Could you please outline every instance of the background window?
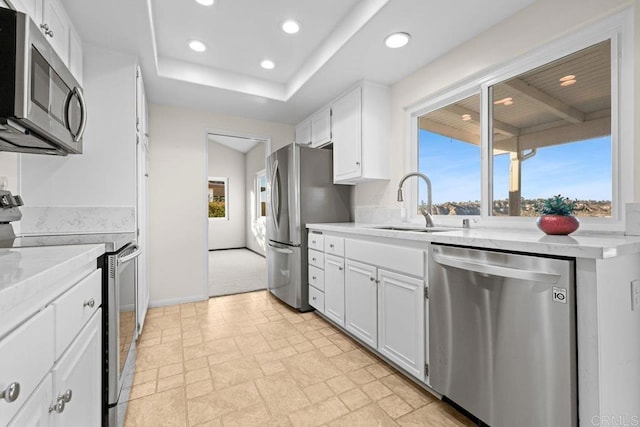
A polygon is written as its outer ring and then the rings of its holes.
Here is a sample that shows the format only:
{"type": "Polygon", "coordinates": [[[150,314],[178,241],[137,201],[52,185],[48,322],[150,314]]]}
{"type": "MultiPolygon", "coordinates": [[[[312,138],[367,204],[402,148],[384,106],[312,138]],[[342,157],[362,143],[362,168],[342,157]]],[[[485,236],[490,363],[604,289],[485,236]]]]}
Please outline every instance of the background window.
{"type": "MultiPolygon", "coordinates": [[[[432,195],[433,199],[432,214],[443,215],[480,215],[481,182],[480,129],[480,96],[477,94],[428,113],[418,118],[418,170],[429,177],[432,184],[432,195]]],[[[419,179],[418,194],[418,208],[426,203],[426,184],[419,179]]]]}
{"type": "Polygon", "coordinates": [[[210,177],[208,180],[208,192],[209,218],[213,218],[228,219],[228,210],[227,206],[228,196],[228,177],[210,177]]]}
{"type": "Polygon", "coordinates": [[[257,198],[257,218],[266,217],[266,206],[267,198],[266,187],[267,183],[265,170],[257,173],[256,179],[256,183],[257,191],[256,190],[257,198]]]}
{"type": "Polygon", "coordinates": [[[611,42],[607,40],[490,87],[490,106],[494,120],[491,134],[493,157],[493,195],[491,214],[497,216],[537,216],[534,207],[539,200],[558,194],[577,200],[576,215],[586,217],[610,217],[612,200],[611,79],[611,42]]]}

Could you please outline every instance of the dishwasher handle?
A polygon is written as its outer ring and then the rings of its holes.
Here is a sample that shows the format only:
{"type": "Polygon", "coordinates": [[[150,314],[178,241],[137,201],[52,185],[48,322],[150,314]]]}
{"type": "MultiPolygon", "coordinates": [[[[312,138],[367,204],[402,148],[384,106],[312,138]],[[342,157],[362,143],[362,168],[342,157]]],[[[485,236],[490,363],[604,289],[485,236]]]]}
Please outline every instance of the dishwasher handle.
{"type": "Polygon", "coordinates": [[[561,274],[519,269],[475,262],[464,259],[433,253],[432,257],[435,262],[442,265],[448,266],[478,273],[501,277],[538,282],[553,284],[557,284],[561,278],[561,274]]]}

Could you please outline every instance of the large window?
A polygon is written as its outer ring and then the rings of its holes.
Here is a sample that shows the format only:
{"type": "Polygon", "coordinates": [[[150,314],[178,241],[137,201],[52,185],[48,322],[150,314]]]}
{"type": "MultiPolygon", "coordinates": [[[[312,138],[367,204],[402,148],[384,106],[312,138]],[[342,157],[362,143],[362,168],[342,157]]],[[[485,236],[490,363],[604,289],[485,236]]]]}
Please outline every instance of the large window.
{"type": "Polygon", "coordinates": [[[209,177],[208,182],[208,211],[209,209],[208,217],[218,219],[228,220],[229,216],[228,211],[228,177],[209,177]]]}
{"type": "MultiPolygon", "coordinates": [[[[622,13],[592,28],[577,32],[551,46],[541,48],[485,76],[478,77],[433,98],[411,111],[412,135],[412,158],[419,171],[431,178],[433,199],[432,215],[439,215],[440,221],[458,224],[459,220],[447,219],[459,215],[477,216],[479,220],[504,222],[506,217],[533,217],[538,215],[534,207],[543,199],[559,194],[577,202],[576,215],[596,228],[614,229],[621,226],[625,201],[630,201],[633,193],[633,157],[632,91],[625,89],[633,83],[633,60],[629,17],[622,13]],[[610,37],[602,37],[605,30],[610,37]]],[[[426,198],[425,184],[421,182],[413,188],[412,212],[417,215],[426,198]]]]}
{"type": "Polygon", "coordinates": [[[498,216],[537,216],[534,207],[539,200],[558,194],[577,200],[576,215],[587,217],[611,217],[612,187],[611,97],[611,42],[607,40],[492,86],[489,89],[490,106],[494,120],[490,135],[493,151],[493,200],[491,214],[498,216]]]}
{"type": "MultiPolygon", "coordinates": [[[[480,95],[476,94],[423,115],[418,119],[418,161],[419,171],[427,175],[432,183],[432,214],[443,215],[480,215],[481,184],[480,139],[480,95]]],[[[418,204],[420,209],[425,204],[426,184],[420,179],[418,190],[418,204]]]]}

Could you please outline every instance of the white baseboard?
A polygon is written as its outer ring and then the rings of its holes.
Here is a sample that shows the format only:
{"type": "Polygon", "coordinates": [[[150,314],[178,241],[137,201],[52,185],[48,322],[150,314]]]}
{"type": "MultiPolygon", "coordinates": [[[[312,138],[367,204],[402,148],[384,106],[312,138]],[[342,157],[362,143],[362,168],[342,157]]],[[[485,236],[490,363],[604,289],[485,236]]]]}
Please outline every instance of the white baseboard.
{"type": "Polygon", "coordinates": [[[189,303],[207,300],[209,299],[209,295],[201,296],[190,296],[177,298],[158,300],[154,300],[150,301],[149,306],[151,308],[168,306],[180,304],[189,303]]]}

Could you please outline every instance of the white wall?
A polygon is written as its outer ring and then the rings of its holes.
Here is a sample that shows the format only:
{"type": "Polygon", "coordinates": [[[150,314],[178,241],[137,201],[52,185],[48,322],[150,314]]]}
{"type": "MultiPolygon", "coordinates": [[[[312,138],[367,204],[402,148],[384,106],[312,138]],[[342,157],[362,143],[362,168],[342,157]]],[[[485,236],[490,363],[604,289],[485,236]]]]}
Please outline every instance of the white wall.
{"type": "Polygon", "coordinates": [[[245,247],[246,233],[245,225],[246,211],[246,203],[245,196],[246,192],[245,175],[245,154],[213,141],[208,141],[208,177],[226,177],[228,181],[228,198],[226,205],[228,212],[228,219],[208,218],[208,250],[239,248],[245,247]]]}
{"type": "MultiPolygon", "coordinates": [[[[538,0],[531,5],[496,25],[480,35],[456,48],[404,79],[394,84],[391,89],[391,177],[390,181],[365,183],[357,185],[355,199],[357,207],[376,206],[399,207],[396,198],[397,185],[400,179],[411,168],[405,164],[409,142],[406,107],[411,106],[478,73],[485,72],[508,62],[531,50],[566,34],[579,27],[632,3],[627,0],[562,0],[538,0]]],[[[636,182],[640,182],[640,149],[637,149],[635,159],[636,182]]],[[[640,28],[636,28],[636,52],[640,52],[639,37],[640,28]]],[[[640,201],[640,188],[636,187],[636,199],[640,201]]],[[[636,125],[636,135],[640,137],[640,125],[636,125]]],[[[636,105],[640,105],[640,95],[636,95],[636,105]]],[[[640,55],[636,53],[636,65],[640,60],[640,55]]],[[[636,93],[640,94],[640,85],[636,85],[636,93]]],[[[640,147],[640,138],[637,138],[636,146],[640,147]]]]}
{"type": "Polygon", "coordinates": [[[19,175],[18,170],[18,153],[4,152],[0,152],[0,177],[7,177],[8,190],[12,192],[12,194],[18,194],[19,188],[19,184],[18,179],[19,175]]]}
{"type": "Polygon", "coordinates": [[[208,297],[207,279],[205,275],[207,260],[207,210],[206,195],[207,163],[206,150],[207,130],[228,131],[232,134],[247,134],[271,137],[273,151],[294,140],[294,126],[188,109],[150,104],[150,228],[150,281],[151,303],[157,305],[190,300],[204,299],[208,297]]]}
{"type": "Polygon", "coordinates": [[[31,154],[21,154],[21,187],[25,204],[31,207],[136,207],[136,184],[135,73],[136,58],[131,56],[84,44],[84,90],[88,113],[86,132],[83,137],[83,154],[62,157],[31,154]]]}
{"type": "Polygon", "coordinates": [[[266,257],[265,247],[266,229],[265,217],[257,218],[257,204],[256,173],[265,169],[265,143],[261,143],[245,154],[246,184],[246,204],[247,208],[246,225],[246,247],[253,251],[266,257]]]}

